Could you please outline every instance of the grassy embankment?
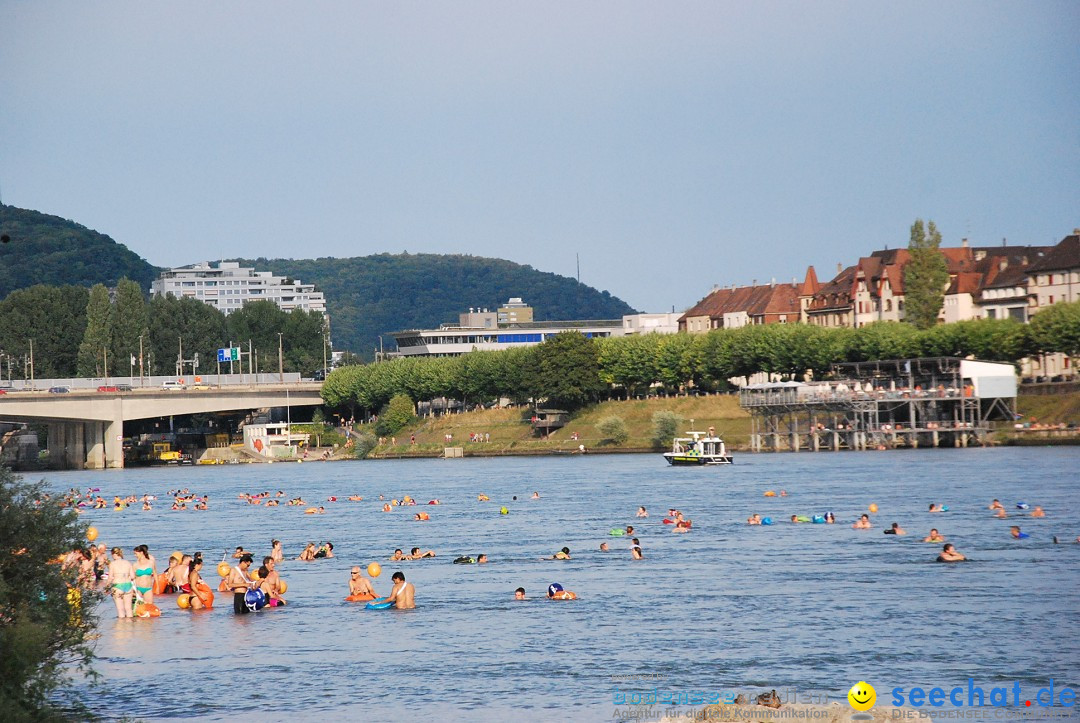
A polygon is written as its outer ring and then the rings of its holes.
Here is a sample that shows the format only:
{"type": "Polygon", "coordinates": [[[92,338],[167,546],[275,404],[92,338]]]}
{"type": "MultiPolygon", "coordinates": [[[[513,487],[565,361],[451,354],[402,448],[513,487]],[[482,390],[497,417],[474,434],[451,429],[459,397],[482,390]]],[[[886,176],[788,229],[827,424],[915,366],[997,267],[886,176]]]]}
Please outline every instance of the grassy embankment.
{"type": "Polygon", "coordinates": [[[578,412],[565,427],[542,439],[536,436],[529,421],[531,412],[526,408],[484,410],[420,420],[396,434],[397,445],[384,444],[376,448],[370,456],[378,458],[408,456],[441,456],[445,446],[463,447],[466,455],[539,454],[577,451],[582,443],[588,450],[607,452],[655,452],[651,439],[653,426],[652,415],[660,410],[670,410],[684,418],[680,433],[690,429],[690,420],[694,419],[694,428],[703,431],[713,425],[729,445],[736,448],[748,444],[751,418],[738,406],[738,398],[729,394],[695,397],[675,397],[643,400],[611,401],[578,412]],[[597,427],[600,420],[613,415],[622,418],[631,437],[622,445],[606,444],[597,427]],[[469,433],[490,434],[490,442],[474,443],[469,442],[469,433]],[[445,434],[453,434],[453,441],[449,446],[445,441],[445,434]],[[410,445],[410,437],[415,433],[417,445],[410,445]],[[580,439],[571,439],[575,431],[580,439]]]}
{"type": "MultiPolygon", "coordinates": [[[[593,452],[659,452],[652,444],[652,415],[657,411],[670,410],[684,418],[680,432],[690,429],[690,420],[694,419],[694,428],[703,431],[713,425],[732,449],[745,449],[749,440],[750,418],[738,405],[737,397],[730,395],[699,396],[606,402],[578,413],[567,426],[544,439],[536,437],[528,420],[530,413],[527,408],[493,409],[419,420],[396,435],[397,445],[384,444],[373,451],[371,457],[388,458],[407,456],[440,456],[447,445],[444,440],[446,434],[453,434],[452,446],[463,446],[466,455],[573,453],[581,443],[593,452]],[[622,417],[631,436],[622,446],[606,443],[597,428],[599,421],[611,415],[622,417]],[[469,443],[469,433],[490,434],[490,443],[469,443]],[[415,433],[416,445],[409,445],[410,437],[415,433]],[[576,441],[571,438],[575,431],[580,438],[576,441]]],[[[1080,423],[1080,391],[1050,396],[1021,395],[1018,399],[1018,410],[1025,420],[1037,420],[1042,424],[1080,423]]],[[[1028,432],[1014,434],[1003,430],[996,435],[1001,443],[1011,443],[1013,437],[1035,436],[1028,432]]]]}

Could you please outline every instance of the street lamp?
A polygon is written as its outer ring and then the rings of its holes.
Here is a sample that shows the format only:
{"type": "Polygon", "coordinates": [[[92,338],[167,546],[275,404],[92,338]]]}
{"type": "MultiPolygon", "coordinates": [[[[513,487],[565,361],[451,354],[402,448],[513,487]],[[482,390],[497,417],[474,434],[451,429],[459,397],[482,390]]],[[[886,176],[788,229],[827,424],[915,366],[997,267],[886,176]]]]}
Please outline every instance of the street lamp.
{"type": "Polygon", "coordinates": [[[279,383],[284,383],[283,372],[283,332],[278,332],[279,340],[279,383]]]}

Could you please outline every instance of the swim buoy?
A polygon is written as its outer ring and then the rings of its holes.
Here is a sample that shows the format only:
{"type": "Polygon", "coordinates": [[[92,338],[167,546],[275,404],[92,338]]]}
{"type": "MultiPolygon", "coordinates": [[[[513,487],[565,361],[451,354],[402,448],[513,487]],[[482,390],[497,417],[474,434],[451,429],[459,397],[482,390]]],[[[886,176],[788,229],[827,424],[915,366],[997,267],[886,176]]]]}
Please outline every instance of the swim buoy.
{"type": "Polygon", "coordinates": [[[811,518],[811,522],[815,524],[824,524],[826,521],[825,517],[821,515],[815,515],[811,518]]]}
{"type": "Polygon", "coordinates": [[[390,504],[384,504],[383,508],[382,508],[384,512],[390,512],[392,508],[391,508],[390,504]]]}
{"type": "Polygon", "coordinates": [[[673,524],[676,522],[672,519],[668,518],[664,518],[662,521],[663,524],[673,524]]]}
{"type": "Polygon", "coordinates": [[[1027,503],[1023,502],[1019,502],[1015,505],[1017,509],[1025,510],[1029,509],[1029,505],[1027,503]]]}
{"type": "Polygon", "coordinates": [[[424,521],[430,520],[430,514],[423,512],[419,512],[421,513],[417,513],[416,518],[417,520],[424,521]]]}
{"type": "Polygon", "coordinates": [[[257,612],[267,605],[268,597],[262,590],[257,589],[249,590],[245,595],[245,604],[250,612],[257,612]]]}
{"type": "Polygon", "coordinates": [[[141,618],[160,617],[161,613],[160,609],[152,603],[141,603],[135,606],[134,611],[135,616],[141,618]]]}
{"type": "Polygon", "coordinates": [[[767,490],[769,491],[764,492],[764,496],[767,497],[776,497],[776,492],[772,490],[767,490]]]}
{"type": "Polygon", "coordinates": [[[177,604],[179,608],[184,609],[189,609],[191,606],[190,601],[191,595],[188,593],[182,593],[177,598],[177,604]]]}
{"type": "Polygon", "coordinates": [[[216,569],[220,577],[224,578],[228,577],[231,571],[231,566],[227,562],[223,561],[219,562],[216,569]]]}
{"type": "Polygon", "coordinates": [[[472,564],[476,562],[474,558],[467,556],[462,556],[453,560],[453,564],[472,564]]]}
{"type": "Polygon", "coordinates": [[[89,542],[93,542],[97,539],[98,535],[98,530],[92,526],[87,528],[86,534],[86,538],[89,542]]]}
{"type": "Polygon", "coordinates": [[[372,610],[382,610],[391,608],[395,604],[392,602],[370,602],[365,605],[365,609],[372,610]]]}
{"type": "Polygon", "coordinates": [[[376,599],[375,596],[369,593],[362,593],[358,594],[352,594],[344,598],[345,601],[356,602],[366,601],[370,601],[376,599]]]}
{"type": "Polygon", "coordinates": [[[197,596],[206,608],[212,608],[215,597],[213,592],[207,583],[199,583],[196,589],[197,593],[197,596]]]}
{"type": "Polygon", "coordinates": [[[771,517],[764,517],[761,521],[762,526],[763,525],[772,525],[773,521],[771,517]]]}
{"type": "Polygon", "coordinates": [[[219,582],[218,589],[219,592],[226,592],[230,589],[227,584],[227,581],[223,579],[219,582]]]}
{"type": "Polygon", "coordinates": [[[288,591],[288,587],[287,582],[279,578],[278,583],[278,594],[282,594],[288,591]]]}
{"type": "Polygon", "coordinates": [[[618,537],[623,536],[626,534],[624,529],[614,528],[609,531],[609,535],[618,537]]]}
{"type": "Polygon", "coordinates": [[[368,565],[367,570],[368,574],[373,578],[379,577],[381,573],[381,566],[378,562],[373,562],[368,565]]]}
{"type": "Polygon", "coordinates": [[[509,511],[507,507],[504,506],[500,508],[500,514],[503,515],[508,515],[509,511]]]}
{"type": "Polygon", "coordinates": [[[1019,532],[1017,536],[1017,539],[1023,539],[1028,538],[1030,537],[1028,533],[1019,532]]]}
{"type": "Polygon", "coordinates": [[[942,510],[940,511],[949,511],[949,507],[946,505],[942,505],[940,509],[942,510]]]}
{"type": "Polygon", "coordinates": [[[552,595],[550,599],[557,600],[573,600],[577,599],[576,593],[566,590],[562,590],[552,595]]]}
{"type": "Polygon", "coordinates": [[[309,508],[307,508],[304,512],[304,514],[313,514],[317,513],[317,508],[313,507],[309,508]]]}
{"type": "Polygon", "coordinates": [[[163,574],[156,574],[153,579],[152,590],[154,595],[160,595],[164,594],[167,586],[167,582],[163,574]]]}
{"type": "Polygon", "coordinates": [[[799,522],[811,522],[811,518],[806,516],[797,516],[796,519],[799,522]]]}

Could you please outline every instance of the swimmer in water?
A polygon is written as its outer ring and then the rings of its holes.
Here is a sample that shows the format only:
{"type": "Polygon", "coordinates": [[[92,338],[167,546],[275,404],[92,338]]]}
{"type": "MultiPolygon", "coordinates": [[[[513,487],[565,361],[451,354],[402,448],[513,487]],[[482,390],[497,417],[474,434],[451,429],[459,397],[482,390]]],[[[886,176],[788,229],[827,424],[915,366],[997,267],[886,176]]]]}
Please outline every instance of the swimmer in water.
{"type": "Polygon", "coordinates": [[[349,585],[349,590],[350,596],[356,596],[369,595],[373,598],[379,597],[374,590],[371,581],[363,577],[360,567],[353,567],[350,574],[349,585]]]}
{"type": "Polygon", "coordinates": [[[966,557],[954,549],[956,548],[951,544],[945,544],[942,551],[937,558],[937,561],[942,562],[949,562],[962,561],[966,560],[966,557]]]}
{"type": "Polygon", "coordinates": [[[799,521],[797,515],[792,514],[790,520],[793,523],[798,523],[799,521]]]}
{"type": "Polygon", "coordinates": [[[906,531],[901,528],[897,522],[894,522],[889,529],[885,530],[883,534],[900,535],[907,535],[906,531]]]}
{"type": "Polygon", "coordinates": [[[1015,525],[1010,527],[1010,532],[1011,536],[1015,539],[1021,539],[1029,537],[1029,535],[1025,533],[1021,532],[1021,528],[1015,525]]]}
{"type": "Polygon", "coordinates": [[[932,503],[930,503],[928,512],[933,513],[938,513],[944,511],[942,506],[932,503]]]}
{"type": "Polygon", "coordinates": [[[310,541],[297,559],[301,561],[311,561],[315,559],[316,551],[316,544],[310,541]]]}
{"type": "Polygon", "coordinates": [[[1002,519],[1007,518],[1007,513],[1004,507],[998,507],[994,517],[1002,519]]]}
{"type": "Polygon", "coordinates": [[[555,554],[551,559],[556,560],[571,560],[570,549],[567,547],[563,547],[560,551],[555,554]]]}
{"type": "Polygon", "coordinates": [[[636,516],[639,518],[648,518],[648,512],[644,506],[639,506],[636,516]]]}
{"type": "Polygon", "coordinates": [[[410,555],[403,558],[409,560],[417,560],[425,558],[435,557],[436,553],[432,550],[428,550],[422,553],[419,547],[413,547],[410,555]]]}
{"type": "Polygon", "coordinates": [[[391,593],[381,602],[393,602],[396,609],[411,609],[415,608],[415,604],[414,600],[415,590],[413,584],[405,582],[405,577],[403,573],[399,571],[392,574],[392,581],[394,586],[391,593]]]}
{"type": "Polygon", "coordinates": [[[643,559],[643,555],[639,540],[638,538],[633,538],[631,548],[630,548],[633,559],[639,560],[643,559]]]}
{"type": "Polygon", "coordinates": [[[939,531],[935,528],[930,530],[929,535],[923,539],[923,542],[944,542],[945,538],[940,535],[939,531]]]}
{"type": "Polygon", "coordinates": [[[760,514],[756,513],[752,515],[746,520],[748,525],[762,525],[760,514]]]}
{"type": "Polygon", "coordinates": [[[132,600],[134,593],[135,570],[131,563],[123,558],[123,552],[121,548],[115,546],[111,551],[112,559],[109,565],[109,579],[112,595],[116,606],[118,619],[133,617],[133,609],[132,600]]]}
{"type": "Polygon", "coordinates": [[[989,506],[988,509],[993,510],[1003,510],[1004,508],[998,499],[994,499],[989,506]]]}
{"type": "Polygon", "coordinates": [[[534,491],[532,495],[531,499],[540,499],[540,495],[538,491],[534,491]]]}
{"type": "Polygon", "coordinates": [[[488,558],[486,554],[482,553],[478,555],[477,560],[476,559],[477,564],[481,564],[488,563],[488,558]]]}
{"type": "Polygon", "coordinates": [[[272,541],[272,548],[270,556],[276,563],[280,563],[284,561],[284,556],[282,546],[280,540],[274,539],[272,541]]]}
{"type": "Polygon", "coordinates": [[[400,548],[394,550],[394,552],[392,556],[388,558],[390,562],[391,561],[399,561],[407,559],[400,548]]]}
{"type": "Polygon", "coordinates": [[[1041,518],[1046,516],[1045,513],[1040,506],[1036,506],[1031,513],[1031,517],[1036,518],[1041,518]]]}
{"type": "Polygon", "coordinates": [[[604,542],[600,544],[599,550],[602,552],[606,552],[610,551],[610,549],[608,543],[604,542]]]}
{"type": "Polygon", "coordinates": [[[872,525],[867,514],[862,514],[858,521],[855,522],[852,526],[853,529],[871,529],[872,525]]]}
{"type": "Polygon", "coordinates": [[[514,594],[515,600],[526,600],[526,591],[522,586],[516,589],[514,594]]]}
{"type": "Polygon", "coordinates": [[[826,513],[825,518],[827,524],[835,524],[835,516],[831,511],[826,513]]]}

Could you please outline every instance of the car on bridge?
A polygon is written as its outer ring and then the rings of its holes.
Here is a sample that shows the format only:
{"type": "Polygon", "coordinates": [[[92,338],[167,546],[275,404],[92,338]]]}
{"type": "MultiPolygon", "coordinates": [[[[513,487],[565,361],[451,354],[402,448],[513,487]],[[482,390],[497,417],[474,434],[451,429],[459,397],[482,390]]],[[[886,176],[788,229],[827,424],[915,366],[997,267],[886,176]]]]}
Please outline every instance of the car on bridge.
{"type": "Polygon", "coordinates": [[[182,391],[186,389],[186,385],[179,381],[167,380],[162,383],[162,389],[166,391],[182,391]]]}
{"type": "Polygon", "coordinates": [[[66,386],[54,386],[49,388],[48,393],[70,393],[70,388],[66,386]]]}
{"type": "Polygon", "coordinates": [[[112,393],[121,392],[129,392],[133,390],[130,384],[118,384],[116,385],[103,385],[98,387],[96,391],[101,392],[112,393]]]}

